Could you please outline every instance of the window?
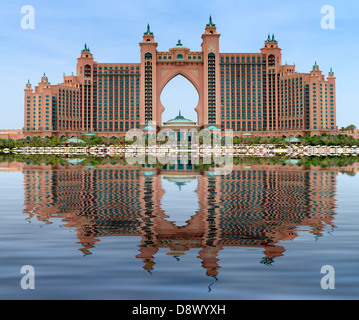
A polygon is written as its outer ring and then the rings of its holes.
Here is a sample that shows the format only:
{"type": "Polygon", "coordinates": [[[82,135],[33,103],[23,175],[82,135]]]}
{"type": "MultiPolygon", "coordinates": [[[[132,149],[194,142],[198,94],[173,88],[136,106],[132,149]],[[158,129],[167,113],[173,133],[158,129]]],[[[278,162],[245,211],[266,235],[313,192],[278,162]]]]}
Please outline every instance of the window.
{"type": "Polygon", "coordinates": [[[272,67],[270,66],[275,66],[275,57],[274,55],[270,55],[268,58],[268,66],[272,67]]]}

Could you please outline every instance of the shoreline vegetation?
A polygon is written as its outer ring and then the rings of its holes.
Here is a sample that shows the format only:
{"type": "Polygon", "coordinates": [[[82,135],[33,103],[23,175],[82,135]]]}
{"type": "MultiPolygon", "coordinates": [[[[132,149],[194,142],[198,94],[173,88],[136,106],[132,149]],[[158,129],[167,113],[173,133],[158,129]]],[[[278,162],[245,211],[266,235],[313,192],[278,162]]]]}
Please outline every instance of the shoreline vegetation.
{"type": "MultiPolygon", "coordinates": [[[[135,140],[132,142],[126,142],[125,136],[117,137],[113,136],[111,138],[93,135],[89,136],[84,135],[82,136],[67,136],[57,137],[53,136],[44,138],[37,136],[30,138],[16,139],[18,140],[8,139],[0,139],[0,149],[30,146],[39,147],[54,147],[63,145],[74,138],[80,142],[70,142],[71,144],[91,146],[100,145],[121,145],[123,146],[132,144],[135,140]]],[[[319,136],[312,136],[308,135],[295,137],[300,141],[300,145],[341,145],[339,146],[358,144],[359,140],[349,135],[343,134],[331,135],[323,134],[319,136]]],[[[233,144],[235,145],[239,144],[256,145],[260,144],[289,145],[291,144],[290,140],[293,136],[285,137],[286,136],[281,137],[275,136],[271,137],[250,135],[246,136],[233,136],[233,144]]],[[[222,145],[224,142],[225,137],[222,137],[222,145]]],[[[160,141],[157,145],[161,145],[160,141]]],[[[166,143],[165,140],[162,144],[166,143]]],[[[146,143],[148,140],[146,137],[146,143]]]]}
{"type": "MultiPolygon", "coordinates": [[[[9,139],[0,139],[0,150],[27,147],[61,147],[65,145],[84,147],[89,147],[102,145],[107,146],[130,146],[136,141],[126,142],[125,136],[108,138],[94,135],[92,136],[81,136],[73,137],[67,136],[57,137],[53,136],[46,138],[42,138],[37,136],[27,139],[26,138],[17,140],[9,139]]],[[[359,140],[345,134],[331,135],[323,134],[319,136],[313,136],[307,135],[294,137],[298,139],[298,145],[305,146],[348,146],[350,147],[359,145],[359,140]]],[[[250,145],[248,146],[259,145],[289,146],[293,144],[291,140],[293,137],[287,137],[265,137],[252,135],[250,136],[233,136],[233,145],[250,145]]],[[[223,147],[225,141],[225,137],[222,137],[221,142],[223,147]]],[[[158,146],[164,145],[167,141],[157,143],[158,146]]],[[[203,142],[200,136],[200,144],[203,142]]],[[[146,143],[148,143],[148,138],[146,138],[146,143]]]]}
{"type": "MultiPolygon", "coordinates": [[[[92,155],[84,156],[75,155],[65,156],[50,154],[38,154],[34,155],[18,154],[0,154],[0,163],[23,163],[27,165],[32,165],[39,166],[44,165],[66,167],[70,166],[72,167],[76,166],[85,167],[90,169],[96,166],[109,165],[128,165],[127,159],[124,155],[120,156],[103,156],[101,157],[92,155]]],[[[299,157],[281,156],[268,157],[264,156],[260,157],[256,156],[243,156],[233,157],[233,165],[251,166],[258,165],[277,165],[293,167],[301,167],[305,168],[316,167],[323,169],[331,168],[335,167],[340,168],[344,168],[353,166],[359,162],[359,157],[342,155],[340,156],[303,156],[299,157]]],[[[199,171],[208,169],[215,166],[215,163],[208,164],[203,163],[203,159],[199,158],[198,164],[194,164],[194,168],[199,171]]],[[[141,166],[147,168],[162,168],[164,165],[158,162],[154,164],[147,164],[147,162],[141,166]]],[[[355,175],[356,171],[350,171],[346,172],[349,175],[355,175]]]]}

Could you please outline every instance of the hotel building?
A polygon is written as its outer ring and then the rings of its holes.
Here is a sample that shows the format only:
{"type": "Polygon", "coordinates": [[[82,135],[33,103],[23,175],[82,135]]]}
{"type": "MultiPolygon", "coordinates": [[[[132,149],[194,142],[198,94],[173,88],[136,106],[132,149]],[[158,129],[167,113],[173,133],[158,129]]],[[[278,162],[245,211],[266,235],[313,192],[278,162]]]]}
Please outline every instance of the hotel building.
{"type": "Polygon", "coordinates": [[[232,129],[237,136],[247,133],[272,136],[279,135],[296,135],[329,133],[336,130],[336,98],[335,77],[332,71],[325,77],[316,62],[309,73],[297,73],[294,65],[283,64],[281,50],[274,36],[269,36],[258,53],[220,53],[220,35],[211,18],[202,35],[201,51],[195,52],[184,46],[180,41],[167,51],[157,51],[157,43],[149,25],[140,43],[141,63],[98,63],[86,44],[77,63],[76,75],[64,76],[63,83],[55,85],[51,84],[45,74],[35,88],[28,82],[25,89],[24,114],[24,137],[43,136],[83,135],[89,133],[108,137],[124,135],[129,129],[138,128],[142,129],[149,124],[158,131],[167,119],[162,119],[162,114],[165,108],[161,103],[160,96],[163,89],[176,75],[181,75],[190,81],[198,92],[199,100],[196,107],[197,119],[193,119],[199,128],[216,127],[222,130],[232,129]]]}

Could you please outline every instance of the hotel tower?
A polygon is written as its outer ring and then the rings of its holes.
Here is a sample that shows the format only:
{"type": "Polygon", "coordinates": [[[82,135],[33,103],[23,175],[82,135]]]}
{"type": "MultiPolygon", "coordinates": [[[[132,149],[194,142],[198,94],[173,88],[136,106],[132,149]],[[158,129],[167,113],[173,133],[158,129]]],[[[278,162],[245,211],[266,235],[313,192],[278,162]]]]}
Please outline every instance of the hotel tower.
{"type": "Polygon", "coordinates": [[[141,59],[140,63],[100,63],[96,62],[90,48],[85,44],[77,63],[76,75],[63,76],[63,83],[55,85],[51,84],[45,74],[35,88],[28,82],[25,89],[24,110],[24,137],[43,136],[83,135],[89,133],[109,137],[124,135],[129,129],[138,128],[142,129],[149,124],[158,130],[167,119],[161,119],[165,107],[161,104],[160,95],[166,84],[179,74],[191,82],[198,92],[199,100],[196,109],[198,119],[194,119],[199,128],[216,127],[222,130],[232,129],[237,136],[247,133],[269,136],[319,134],[336,130],[336,100],[335,77],[332,71],[325,77],[316,62],[309,73],[297,73],[294,65],[283,64],[281,50],[274,35],[269,35],[259,53],[220,53],[220,35],[211,17],[202,35],[201,51],[195,52],[184,46],[180,41],[167,51],[157,51],[158,44],[149,24],[140,44],[141,59]]]}

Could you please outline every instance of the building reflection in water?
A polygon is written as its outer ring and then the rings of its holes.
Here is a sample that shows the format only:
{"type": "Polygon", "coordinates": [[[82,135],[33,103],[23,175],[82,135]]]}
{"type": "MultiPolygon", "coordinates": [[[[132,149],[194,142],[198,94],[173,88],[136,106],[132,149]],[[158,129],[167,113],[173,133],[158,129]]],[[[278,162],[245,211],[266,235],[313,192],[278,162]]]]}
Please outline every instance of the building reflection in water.
{"type": "MultiPolygon", "coordinates": [[[[271,264],[279,257],[283,256],[285,249],[279,242],[294,240],[298,235],[298,228],[305,225],[315,238],[321,236],[326,226],[334,227],[333,220],[336,213],[336,177],[339,169],[333,168],[327,170],[290,166],[272,165],[234,166],[232,173],[226,176],[217,176],[213,170],[197,170],[191,165],[177,165],[159,168],[116,164],[107,164],[90,167],[75,165],[59,166],[18,164],[24,172],[25,186],[25,213],[29,219],[35,218],[48,224],[54,218],[61,218],[64,227],[74,228],[79,240],[80,250],[86,255],[91,254],[95,245],[104,236],[140,236],[141,240],[136,258],[142,259],[144,269],[150,272],[155,268],[156,253],[163,248],[169,249],[168,255],[178,259],[190,249],[199,249],[198,257],[208,276],[217,276],[220,266],[220,251],[226,247],[263,248],[262,264],[271,264]],[[185,225],[177,226],[175,221],[171,221],[171,212],[164,211],[163,200],[167,191],[163,187],[165,179],[177,189],[189,181],[196,181],[197,187],[191,196],[196,198],[197,204],[193,211],[184,213],[190,218],[185,225]]],[[[182,200],[172,198],[172,204],[180,209],[182,200]]]]}

